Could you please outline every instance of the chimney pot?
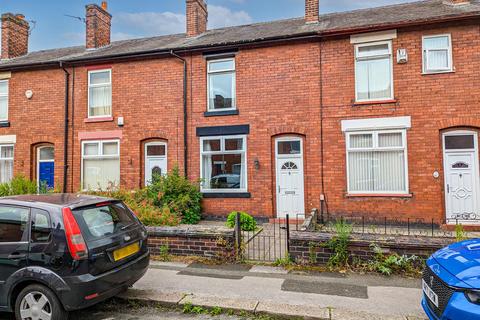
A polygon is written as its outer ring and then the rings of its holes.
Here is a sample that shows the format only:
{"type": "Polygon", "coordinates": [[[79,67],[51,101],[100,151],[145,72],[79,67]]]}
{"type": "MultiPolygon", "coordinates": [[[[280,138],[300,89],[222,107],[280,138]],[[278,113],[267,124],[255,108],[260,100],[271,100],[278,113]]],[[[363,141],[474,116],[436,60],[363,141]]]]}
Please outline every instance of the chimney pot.
{"type": "Polygon", "coordinates": [[[305,22],[308,23],[315,23],[319,22],[319,0],[305,0],[305,22]]]}
{"type": "Polygon", "coordinates": [[[188,37],[193,37],[201,34],[206,32],[207,28],[208,16],[208,12],[207,5],[204,0],[186,0],[186,24],[187,24],[186,28],[188,37]]]}
{"type": "Polygon", "coordinates": [[[25,55],[28,51],[29,30],[30,28],[29,23],[25,19],[25,15],[19,14],[6,13],[1,16],[1,29],[2,35],[1,44],[1,59],[9,59],[25,55]]]}
{"type": "Polygon", "coordinates": [[[86,6],[86,49],[94,49],[106,46],[110,44],[111,40],[111,22],[112,16],[106,11],[107,5],[106,1],[101,3],[101,7],[96,4],[90,4],[86,6]]]}

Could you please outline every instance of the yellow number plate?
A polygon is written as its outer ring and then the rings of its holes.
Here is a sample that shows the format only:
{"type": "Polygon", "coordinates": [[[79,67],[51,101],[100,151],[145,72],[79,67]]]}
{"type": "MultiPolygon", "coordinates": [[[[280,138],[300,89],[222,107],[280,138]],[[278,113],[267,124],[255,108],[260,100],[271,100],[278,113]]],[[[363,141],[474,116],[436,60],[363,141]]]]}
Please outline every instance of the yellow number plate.
{"type": "Polygon", "coordinates": [[[140,247],[138,242],[114,251],[113,254],[114,260],[117,261],[123,259],[136,253],[140,250],[140,247]]]}

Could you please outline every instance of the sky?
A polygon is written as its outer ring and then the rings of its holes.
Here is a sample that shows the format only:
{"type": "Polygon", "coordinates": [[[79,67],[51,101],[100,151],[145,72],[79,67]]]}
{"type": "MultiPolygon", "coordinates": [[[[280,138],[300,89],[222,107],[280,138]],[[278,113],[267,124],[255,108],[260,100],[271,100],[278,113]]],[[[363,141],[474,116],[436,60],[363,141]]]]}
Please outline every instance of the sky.
{"type": "MultiPolygon", "coordinates": [[[[36,51],[45,49],[81,45],[85,43],[85,24],[79,20],[65,15],[85,17],[85,5],[91,3],[100,4],[101,0],[0,0],[0,12],[23,13],[28,21],[33,21],[30,39],[30,51],[36,51]]],[[[119,40],[185,32],[185,0],[109,0],[108,5],[108,11],[113,15],[112,26],[112,40],[119,40]]],[[[209,16],[209,29],[296,17],[304,16],[304,0],[208,0],[209,16]]],[[[320,0],[320,9],[321,13],[345,11],[412,1],[413,0],[320,0]]]]}

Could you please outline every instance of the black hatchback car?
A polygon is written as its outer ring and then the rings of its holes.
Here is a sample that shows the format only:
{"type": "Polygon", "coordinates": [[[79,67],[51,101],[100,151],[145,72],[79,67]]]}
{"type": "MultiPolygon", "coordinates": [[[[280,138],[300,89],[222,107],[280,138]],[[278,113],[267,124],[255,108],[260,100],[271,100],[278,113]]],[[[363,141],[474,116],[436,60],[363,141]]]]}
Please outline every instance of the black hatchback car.
{"type": "Polygon", "coordinates": [[[51,195],[30,195],[0,198],[0,311],[15,312],[16,319],[35,320],[62,320],[67,319],[69,311],[86,308],[115,295],[131,286],[145,274],[149,264],[149,252],[147,246],[147,232],[145,228],[126,205],[117,200],[91,196],[68,194],[53,194],[51,195]]]}

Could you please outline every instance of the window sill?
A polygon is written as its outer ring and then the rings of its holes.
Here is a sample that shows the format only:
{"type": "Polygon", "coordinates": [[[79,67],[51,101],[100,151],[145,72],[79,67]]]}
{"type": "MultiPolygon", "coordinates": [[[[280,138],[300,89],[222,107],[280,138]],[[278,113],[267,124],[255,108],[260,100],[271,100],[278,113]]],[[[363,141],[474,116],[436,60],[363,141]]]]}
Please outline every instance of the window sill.
{"type": "Polygon", "coordinates": [[[353,102],[352,105],[353,107],[358,106],[372,105],[389,104],[395,104],[399,101],[395,99],[389,99],[387,100],[383,100],[367,101],[353,102]]]}
{"type": "Polygon", "coordinates": [[[370,197],[375,198],[412,198],[413,196],[414,195],[410,193],[406,193],[402,194],[403,193],[397,194],[367,194],[369,193],[365,194],[358,193],[360,194],[354,194],[350,193],[345,195],[348,198],[356,198],[354,197],[366,198],[370,197]]]}
{"type": "Polygon", "coordinates": [[[217,192],[202,192],[203,198],[251,198],[251,194],[248,192],[217,192]]]}
{"type": "Polygon", "coordinates": [[[0,128],[3,127],[10,127],[10,121],[6,120],[2,120],[4,121],[0,121],[0,128]]]}
{"type": "Polygon", "coordinates": [[[239,113],[239,111],[237,110],[229,110],[225,111],[210,111],[204,112],[204,116],[206,117],[223,116],[238,115],[239,113]]]}
{"type": "Polygon", "coordinates": [[[110,122],[114,121],[114,118],[112,117],[100,117],[96,118],[88,118],[84,119],[84,122],[87,123],[106,122],[110,122]]]}
{"type": "Polygon", "coordinates": [[[446,71],[436,71],[426,72],[422,72],[422,75],[425,76],[431,75],[446,74],[455,73],[455,70],[450,70],[446,71]]]}

